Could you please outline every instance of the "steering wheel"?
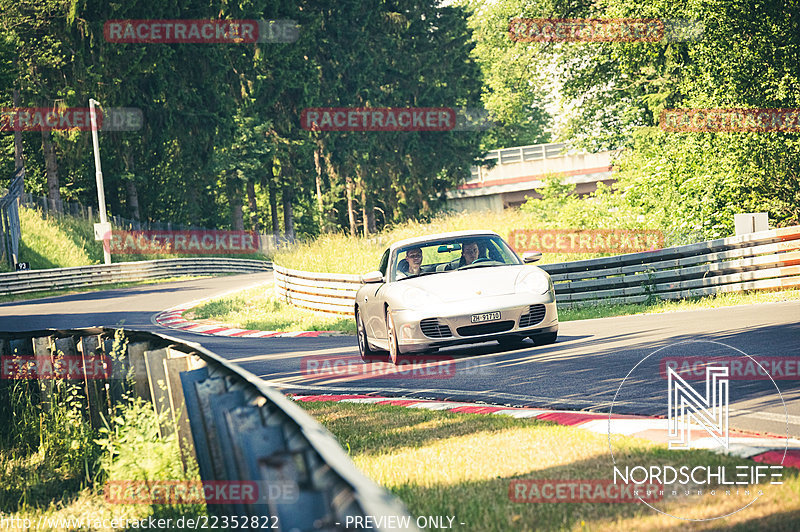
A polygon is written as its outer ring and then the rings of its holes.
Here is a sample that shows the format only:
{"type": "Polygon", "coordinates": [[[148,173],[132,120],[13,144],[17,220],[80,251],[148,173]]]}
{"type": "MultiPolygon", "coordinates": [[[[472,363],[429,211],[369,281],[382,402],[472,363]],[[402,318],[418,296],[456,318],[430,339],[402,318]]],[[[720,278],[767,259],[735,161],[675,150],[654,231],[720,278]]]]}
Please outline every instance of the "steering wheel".
{"type": "Polygon", "coordinates": [[[474,260],[471,264],[474,264],[484,262],[488,262],[492,260],[492,259],[487,258],[483,257],[482,258],[478,258],[474,260]]]}

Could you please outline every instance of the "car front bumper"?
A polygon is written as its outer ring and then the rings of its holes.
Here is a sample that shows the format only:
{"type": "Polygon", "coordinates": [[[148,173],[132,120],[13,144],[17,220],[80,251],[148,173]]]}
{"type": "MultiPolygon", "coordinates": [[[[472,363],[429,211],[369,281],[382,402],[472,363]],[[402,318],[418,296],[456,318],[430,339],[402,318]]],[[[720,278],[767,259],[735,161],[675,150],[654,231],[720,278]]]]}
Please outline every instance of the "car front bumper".
{"type": "Polygon", "coordinates": [[[425,309],[409,309],[393,311],[392,315],[396,328],[399,348],[402,353],[420,352],[430,348],[482,342],[505,336],[513,336],[522,337],[558,331],[558,317],[554,294],[550,292],[542,295],[520,294],[512,294],[438,304],[425,309]],[[446,334],[437,338],[426,335],[421,325],[423,321],[428,324],[426,331],[431,332],[431,320],[435,319],[439,330],[446,334]],[[471,322],[472,315],[500,312],[500,318],[478,323],[471,322]],[[537,318],[533,320],[528,317],[521,323],[522,316],[531,315],[532,306],[538,307],[533,314],[537,318]],[[543,317],[539,319],[543,309],[543,317]]]}

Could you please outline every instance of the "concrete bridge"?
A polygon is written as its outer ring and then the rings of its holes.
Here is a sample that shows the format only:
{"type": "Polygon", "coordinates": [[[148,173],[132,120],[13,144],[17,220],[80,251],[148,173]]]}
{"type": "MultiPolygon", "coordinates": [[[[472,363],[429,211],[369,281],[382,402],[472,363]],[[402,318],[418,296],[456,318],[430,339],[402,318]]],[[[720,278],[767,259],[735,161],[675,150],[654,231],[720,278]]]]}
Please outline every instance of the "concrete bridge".
{"type": "Polygon", "coordinates": [[[521,205],[526,201],[526,197],[539,197],[536,189],[542,187],[544,178],[555,175],[561,176],[566,183],[575,183],[577,194],[588,194],[596,190],[598,181],[608,185],[615,180],[612,174],[612,157],[618,152],[608,151],[593,153],[568,152],[564,143],[553,143],[509,148],[490,151],[485,158],[487,165],[473,167],[470,179],[455,190],[447,191],[448,207],[459,211],[500,210],[521,205]],[[491,169],[487,166],[493,162],[497,162],[491,169]]]}

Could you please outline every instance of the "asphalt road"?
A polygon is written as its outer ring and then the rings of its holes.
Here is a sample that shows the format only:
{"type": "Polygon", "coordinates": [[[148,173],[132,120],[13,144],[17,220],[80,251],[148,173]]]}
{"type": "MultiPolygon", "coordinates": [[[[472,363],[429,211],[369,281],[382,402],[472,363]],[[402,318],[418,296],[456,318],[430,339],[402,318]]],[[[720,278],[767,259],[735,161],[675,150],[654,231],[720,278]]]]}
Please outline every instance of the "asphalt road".
{"type": "MultiPolygon", "coordinates": [[[[440,351],[441,357],[421,364],[418,360],[399,371],[381,362],[363,364],[358,357],[355,337],[287,338],[250,339],[214,337],[165,329],[152,323],[155,313],[176,305],[270,280],[271,273],[185,281],[0,304],[0,331],[97,326],[118,326],[161,333],[199,343],[288,392],[357,393],[484,402],[492,404],[586,410],[590,411],[657,415],[666,412],[666,381],[660,376],[657,358],[665,354],[673,357],[715,355],[740,356],[733,348],[753,357],[792,357],[800,361],[800,302],[794,301],[643,316],[632,316],[562,323],[557,344],[535,347],[531,342],[518,349],[502,349],[494,342],[440,351]]],[[[788,433],[800,438],[800,378],[773,382],[765,378],[730,381],[731,406],[730,427],[782,434],[788,433]]]]}

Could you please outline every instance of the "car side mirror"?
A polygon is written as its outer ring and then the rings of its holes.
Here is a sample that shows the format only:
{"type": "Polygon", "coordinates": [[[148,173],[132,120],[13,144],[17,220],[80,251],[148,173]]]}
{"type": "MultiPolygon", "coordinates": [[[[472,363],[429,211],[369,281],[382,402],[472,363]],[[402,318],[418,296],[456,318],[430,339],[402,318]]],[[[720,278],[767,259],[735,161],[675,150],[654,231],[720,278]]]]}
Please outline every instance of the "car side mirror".
{"type": "Polygon", "coordinates": [[[379,271],[372,271],[361,276],[361,281],[366,284],[383,282],[383,274],[379,271]]]}
{"type": "Polygon", "coordinates": [[[542,258],[542,253],[539,251],[528,251],[523,253],[522,258],[523,262],[527,264],[528,263],[532,263],[538,261],[542,258]]]}

